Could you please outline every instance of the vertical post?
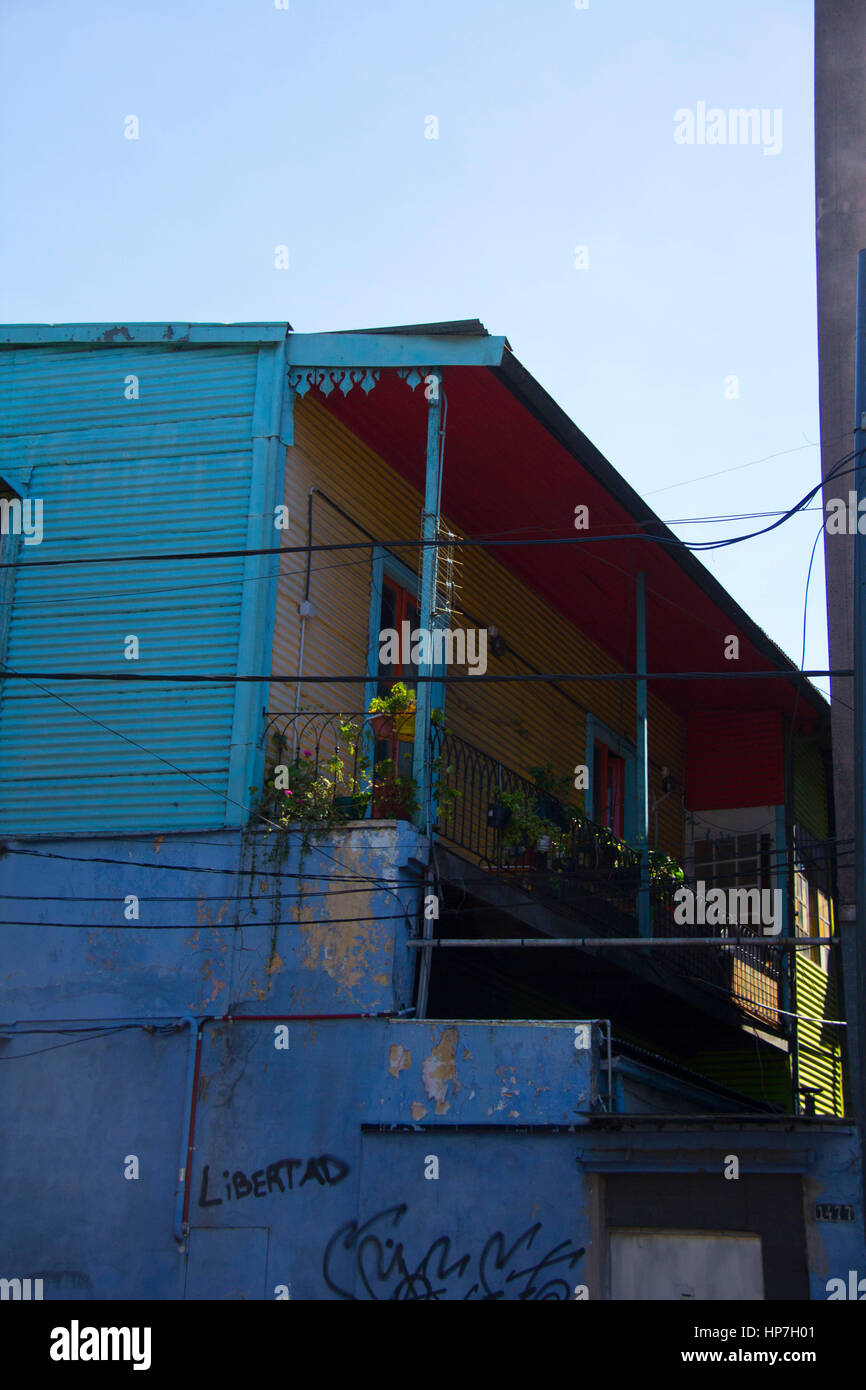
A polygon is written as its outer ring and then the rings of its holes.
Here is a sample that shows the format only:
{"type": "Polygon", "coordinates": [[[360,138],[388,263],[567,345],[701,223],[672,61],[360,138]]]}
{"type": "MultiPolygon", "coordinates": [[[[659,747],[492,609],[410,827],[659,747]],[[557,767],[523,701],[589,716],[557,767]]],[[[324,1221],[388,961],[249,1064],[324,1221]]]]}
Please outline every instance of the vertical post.
{"type": "MultiPolygon", "coordinates": [[[[422,530],[422,539],[426,542],[437,540],[440,499],[442,375],[437,370],[432,388],[428,385],[428,417],[424,506],[422,530]]],[[[428,834],[430,830],[431,771],[430,726],[432,682],[428,679],[418,682],[415,734],[413,757],[413,774],[419,790],[421,828],[428,834]]],[[[429,635],[432,643],[432,621],[436,572],[436,547],[426,543],[422,548],[419,602],[419,622],[421,630],[429,635]]],[[[418,676],[432,677],[434,669],[433,654],[430,650],[429,661],[419,662],[418,676]]]]}
{"type": "Polygon", "coordinates": [[[636,684],[636,807],[635,830],[636,847],[640,856],[640,880],[638,904],[638,933],[643,936],[651,935],[649,888],[649,857],[648,834],[649,802],[648,781],[647,694],[646,595],[645,572],[641,571],[636,574],[636,668],[639,678],[636,684]]]}
{"type": "MultiPolygon", "coordinates": [[[[861,506],[866,510],[866,379],[866,251],[861,250],[858,257],[855,389],[855,444],[857,523],[854,535],[854,590],[855,752],[854,765],[855,787],[855,843],[856,877],[854,920],[842,924],[842,934],[851,1085],[855,1116],[859,1125],[861,1147],[864,1143],[863,1125],[866,1120],[866,1098],[864,1094],[864,1070],[862,1053],[864,1004],[866,997],[862,932],[866,914],[866,755],[866,672],[863,667],[866,656],[866,537],[860,531],[861,506]]],[[[866,1154],[863,1154],[864,1178],[866,1183],[866,1154]]]]}

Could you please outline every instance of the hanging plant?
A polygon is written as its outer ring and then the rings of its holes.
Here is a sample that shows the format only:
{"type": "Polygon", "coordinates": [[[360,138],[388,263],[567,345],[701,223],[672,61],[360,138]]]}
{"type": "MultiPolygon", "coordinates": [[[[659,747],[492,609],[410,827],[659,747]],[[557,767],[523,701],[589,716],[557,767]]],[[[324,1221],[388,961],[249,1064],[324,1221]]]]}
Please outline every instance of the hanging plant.
{"type": "Polygon", "coordinates": [[[368,713],[374,736],[377,740],[388,740],[395,736],[404,740],[410,740],[414,738],[417,703],[415,692],[408,689],[404,682],[396,681],[387,696],[376,696],[371,700],[368,713]]]}

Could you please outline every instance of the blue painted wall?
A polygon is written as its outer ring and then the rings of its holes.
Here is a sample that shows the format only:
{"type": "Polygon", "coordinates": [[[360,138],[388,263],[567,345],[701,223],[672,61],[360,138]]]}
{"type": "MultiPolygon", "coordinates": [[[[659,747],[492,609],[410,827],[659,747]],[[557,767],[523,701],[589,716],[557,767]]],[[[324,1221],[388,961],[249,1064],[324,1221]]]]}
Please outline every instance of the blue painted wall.
{"type": "Polygon", "coordinates": [[[5,680],[0,685],[0,832],[154,830],[243,824],[245,797],[255,778],[261,705],[267,705],[267,686],[96,683],[86,674],[243,673],[268,670],[275,559],[234,557],[192,562],[141,562],[53,567],[43,562],[230,549],[278,544],[273,507],[282,495],[281,417],[286,395],[285,342],[202,343],[195,348],[114,339],[85,346],[48,345],[0,351],[0,476],[23,497],[42,504],[43,539],[18,547],[11,613],[4,608],[6,666],[14,672],[44,672],[39,680],[5,680]],[[139,658],[126,659],[126,638],[138,637],[139,658]],[[54,671],[82,673],[81,681],[51,680],[54,671]]]}
{"type": "MultiPolygon", "coordinates": [[[[592,1174],[599,1172],[714,1171],[722,1182],[718,1154],[739,1152],[744,1171],[804,1171],[808,1186],[834,1201],[858,1202],[852,1131],[800,1128],[787,1134],[721,1121],[711,1135],[673,1122],[611,1134],[591,1128],[594,1056],[575,1050],[573,1025],[421,1022],[381,1019],[289,1021],[287,1039],[272,1019],[203,1025],[189,1179],[188,1236],[175,1240],[178,1159],[183,1164],[189,1130],[184,1097],[193,1033],[179,1025],[71,1035],[63,1031],[7,1037],[2,1054],[16,1084],[6,1090],[2,1161],[6,1202],[4,1277],[43,1278],[46,1298],[476,1298],[566,1298],[577,1284],[587,1284],[590,1299],[601,1296],[592,1174]],[[134,1156],[139,1178],[124,1177],[134,1156]]],[[[865,1265],[856,1226],[809,1223],[813,1298],[825,1298],[827,1279],[865,1265]]]]}

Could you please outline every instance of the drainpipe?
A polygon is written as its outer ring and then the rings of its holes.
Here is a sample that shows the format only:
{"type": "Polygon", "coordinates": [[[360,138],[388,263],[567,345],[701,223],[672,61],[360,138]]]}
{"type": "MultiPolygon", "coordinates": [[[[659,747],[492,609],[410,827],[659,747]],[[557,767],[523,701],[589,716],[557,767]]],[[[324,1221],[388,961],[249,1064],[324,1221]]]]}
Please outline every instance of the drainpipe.
{"type": "Polygon", "coordinates": [[[188,1027],[190,1043],[184,1109],[183,1114],[189,1117],[186,1135],[182,1136],[175,1199],[174,1233],[180,1253],[186,1253],[189,1228],[189,1176],[194,1144],[194,1131],[197,1085],[201,1047],[200,1021],[192,1016],[185,1016],[178,1024],[178,1028],[188,1027]]]}
{"type": "MultiPolygon", "coordinates": [[[[299,714],[304,661],[305,633],[307,618],[313,615],[313,607],[310,601],[311,578],[313,499],[316,488],[311,486],[308,496],[307,541],[306,569],[304,598],[298,609],[300,617],[300,633],[298,667],[298,679],[296,691],[295,716],[299,714]]],[[[294,722],[294,736],[293,757],[297,747],[297,718],[294,722]]]]}
{"type": "MultiPolygon", "coordinates": [[[[431,651],[430,660],[419,664],[419,676],[428,678],[419,681],[416,698],[416,724],[413,757],[413,776],[419,788],[420,826],[429,836],[431,824],[431,773],[430,728],[433,664],[431,651]]],[[[424,543],[437,540],[441,489],[442,436],[441,418],[442,404],[442,372],[436,368],[437,388],[428,401],[428,416],[425,489],[422,535],[424,543]]],[[[419,614],[419,626],[422,631],[431,633],[437,556],[435,545],[423,544],[422,551],[419,614]]]]}
{"type": "Polygon", "coordinates": [[[636,684],[636,820],[635,833],[636,845],[640,858],[640,878],[638,908],[638,935],[649,936],[651,932],[650,915],[649,884],[648,825],[649,813],[647,715],[648,702],[646,674],[647,670],[645,572],[641,571],[636,576],[636,670],[639,678],[636,684]]]}

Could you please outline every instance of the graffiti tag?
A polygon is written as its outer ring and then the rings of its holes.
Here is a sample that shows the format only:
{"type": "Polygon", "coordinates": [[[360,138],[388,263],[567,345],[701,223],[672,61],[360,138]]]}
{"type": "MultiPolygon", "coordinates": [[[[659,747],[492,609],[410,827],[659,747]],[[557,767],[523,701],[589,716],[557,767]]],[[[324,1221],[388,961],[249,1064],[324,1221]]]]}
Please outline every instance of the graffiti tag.
{"type": "Polygon", "coordinates": [[[363,1224],[353,1221],[345,1224],[330,1238],[323,1257],[323,1275],[328,1288],[340,1298],[376,1300],[513,1299],[539,1301],[571,1299],[572,1283],[565,1275],[584,1257],[585,1247],[575,1248],[570,1238],[548,1247],[539,1238],[543,1223],[537,1221],[510,1243],[502,1231],[492,1232],[477,1255],[470,1252],[457,1255],[448,1236],[437,1236],[418,1257],[410,1256],[403,1241],[395,1236],[409,1208],[404,1203],[385,1209],[363,1224]]]}
{"type": "MultiPolygon", "coordinates": [[[[288,1158],[280,1160],[248,1175],[241,1170],[224,1170],[222,1174],[225,1184],[225,1200],[240,1200],[247,1196],[264,1197],[276,1190],[282,1193],[294,1189],[295,1170],[304,1166],[304,1160],[288,1158]]],[[[307,1160],[303,1173],[296,1185],[298,1189],[313,1180],[320,1186],[333,1186],[343,1180],[349,1172],[349,1165],[333,1155],[324,1154],[307,1160]]],[[[208,1196],[210,1165],[204,1165],[200,1189],[199,1206],[206,1207],[222,1204],[223,1197],[208,1196]]]]}

